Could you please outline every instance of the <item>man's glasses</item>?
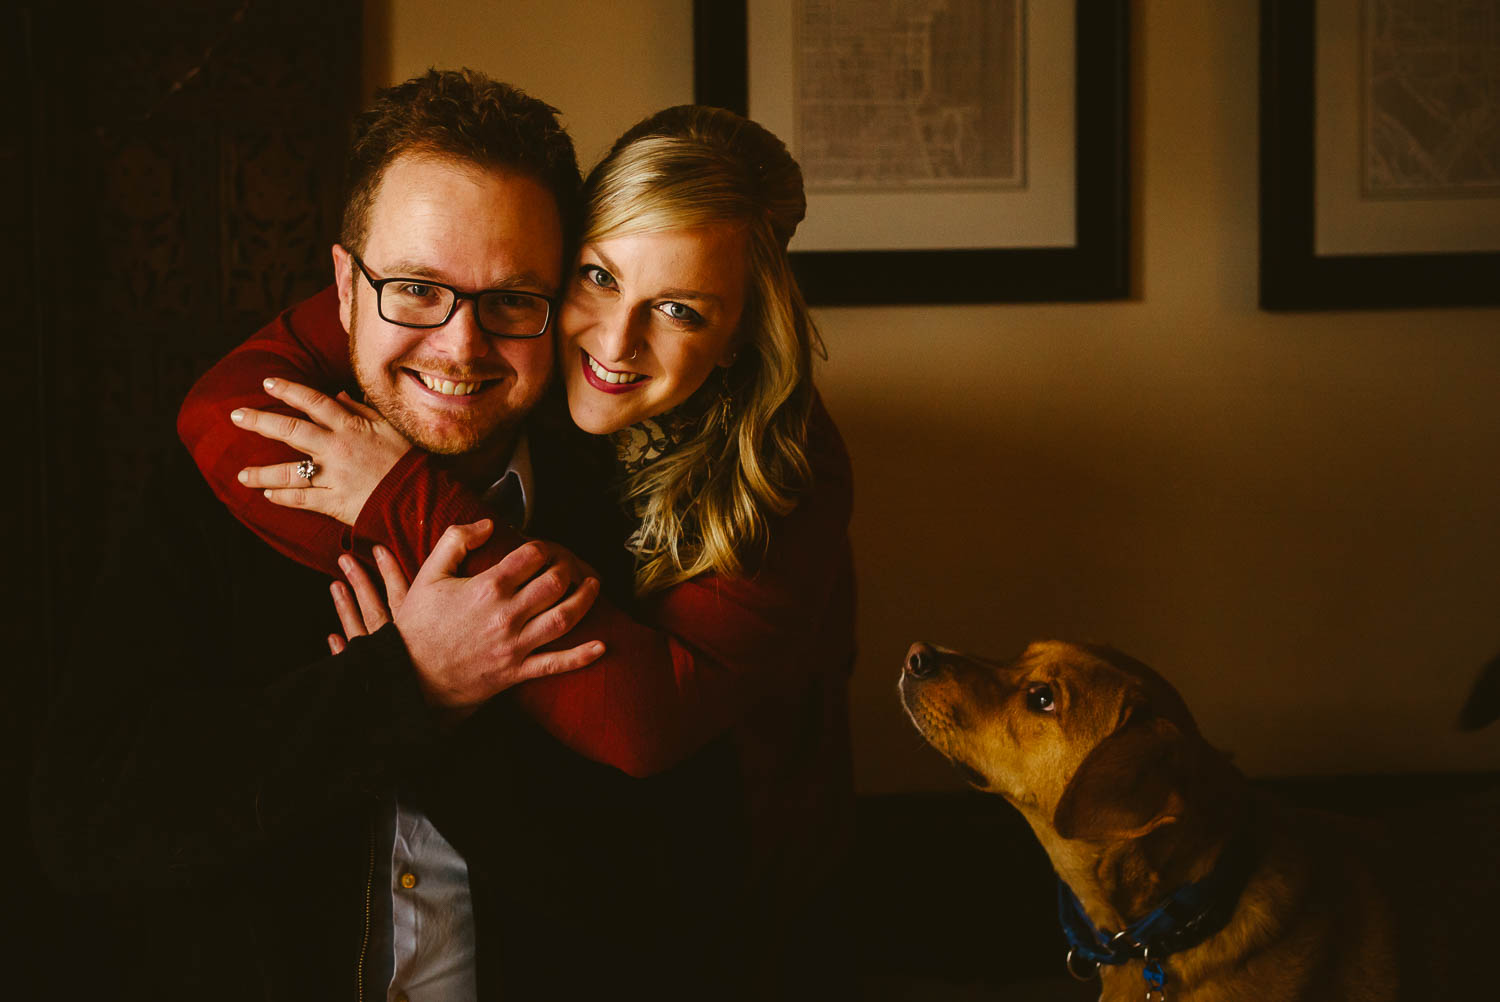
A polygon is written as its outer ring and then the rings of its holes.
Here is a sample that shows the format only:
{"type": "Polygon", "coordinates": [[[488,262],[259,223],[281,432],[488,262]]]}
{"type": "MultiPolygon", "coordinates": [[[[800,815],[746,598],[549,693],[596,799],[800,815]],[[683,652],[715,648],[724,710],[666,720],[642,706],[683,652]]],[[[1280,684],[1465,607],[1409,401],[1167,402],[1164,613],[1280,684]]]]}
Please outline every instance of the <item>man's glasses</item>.
{"type": "Polygon", "coordinates": [[[358,256],[351,253],[351,257],[376,293],[378,314],[387,322],[411,328],[436,328],[448,323],[460,300],[473,301],[475,319],[480,329],[489,335],[510,338],[534,338],[546,333],[553,304],[551,298],[535,293],[504,289],[489,289],[476,292],[464,292],[446,284],[415,278],[375,278],[358,256]]]}

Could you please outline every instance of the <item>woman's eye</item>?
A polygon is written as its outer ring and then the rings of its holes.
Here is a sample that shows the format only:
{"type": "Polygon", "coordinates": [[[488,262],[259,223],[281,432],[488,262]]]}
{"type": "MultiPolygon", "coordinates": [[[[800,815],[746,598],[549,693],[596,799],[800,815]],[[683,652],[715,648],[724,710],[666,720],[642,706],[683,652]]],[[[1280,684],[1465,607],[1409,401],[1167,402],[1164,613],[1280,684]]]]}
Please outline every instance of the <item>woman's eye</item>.
{"type": "Polygon", "coordinates": [[[702,322],[702,316],[694,310],[681,303],[673,301],[667,301],[656,308],[667,317],[675,322],[687,324],[696,324],[702,322]]]}
{"type": "Polygon", "coordinates": [[[1056,710],[1053,689],[1045,683],[1034,683],[1027,687],[1026,696],[1026,704],[1028,709],[1037,713],[1050,713],[1056,710]]]}
{"type": "Polygon", "coordinates": [[[580,276],[589,283],[600,288],[609,289],[615,288],[616,284],[614,277],[607,271],[595,265],[583,265],[579,270],[580,276]]]}

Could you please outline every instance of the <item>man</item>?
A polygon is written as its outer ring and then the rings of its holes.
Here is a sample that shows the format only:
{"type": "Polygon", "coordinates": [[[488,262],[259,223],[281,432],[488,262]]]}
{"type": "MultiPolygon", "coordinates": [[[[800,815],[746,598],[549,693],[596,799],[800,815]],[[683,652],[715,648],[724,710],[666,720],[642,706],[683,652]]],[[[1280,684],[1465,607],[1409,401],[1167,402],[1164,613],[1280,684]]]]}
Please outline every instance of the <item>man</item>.
{"type": "MultiPolygon", "coordinates": [[[[711,809],[683,839],[680,791],[712,789],[732,773],[729,756],[713,746],[661,781],[637,782],[567,751],[504,701],[486,698],[519,677],[581,665],[588,651],[547,654],[498,681],[420,637],[443,637],[441,603],[430,603],[435,629],[379,630],[336,656],[314,657],[333,621],[327,579],[282,557],[228,516],[185,458],[146,488],[137,528],[89,604],[40,758],[34,803],[39,845],[58,879],[81,892],[124,894],[145,960],[119,976],[121,997],[430,999],[580,997],[645,985],[672,997],[715,969],[713,921],[687,922],[685,910],[700,902],[688,884],[720,850],[711,809]],[[455,724],[438,695],[459,689],[472,715],[455,724]]],[[[414,443],[452,458],[451,471],[482,491],[509,467],[526,501],[545,495],[528,528],[597,560],[606,550],[575,530],[615,524],[596,485],[578,481],[585,466],[553,441],[526,440],[523,419],[544,393],[553,359],[544,304],[558,292],[579,179],[571,145],[548,107],[474,73],[431,73],[386,92],[357,126],[342,243],[334,252],[337,287],[288,312],[278,323],[325,322],[337,310],[365,398],[414,443]],[[386,276],[422,277],[466,293],[436,327],[392,323],[377,286],[386,276]],[[538,330],[486,330],[485,291],[543,304],[538,330]]],[[[495,569],[514,588],[541,569],[524,548],[495,569]]],[[[308,514],[305,532],[339,535],[337,524],[308,514]]],[[[450,572],[479,534],[449,545],[450,572]]],[[[567,606],[570,622],[588,605],[584,590],[567,606]]]]}

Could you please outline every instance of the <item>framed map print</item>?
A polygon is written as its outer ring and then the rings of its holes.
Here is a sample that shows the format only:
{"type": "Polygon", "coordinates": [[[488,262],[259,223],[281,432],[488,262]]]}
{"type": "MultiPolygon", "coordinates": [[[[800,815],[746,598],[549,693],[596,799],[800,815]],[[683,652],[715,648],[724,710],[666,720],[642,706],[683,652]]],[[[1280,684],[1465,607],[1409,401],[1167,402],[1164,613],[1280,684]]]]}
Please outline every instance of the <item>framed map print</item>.
{"type": "Polygon", "coordinates": [[[1262,30],[1261,215],[1261,304],[1270,309],[1442,306],[1500,303],[1500,0],[1263,0],[1262,30]]]}
{"type": "Polygon", "coordinates": [[[814,303],[980,302],[1108,299],[1127,296],[1126,207],[1126,4],[1122,1],[1045,3],[1023,0],[699,0],[695,5],[695,100],[748,114],[784,140],[803,168],[809,211],[789,249],[805,294],[814,303]]]}

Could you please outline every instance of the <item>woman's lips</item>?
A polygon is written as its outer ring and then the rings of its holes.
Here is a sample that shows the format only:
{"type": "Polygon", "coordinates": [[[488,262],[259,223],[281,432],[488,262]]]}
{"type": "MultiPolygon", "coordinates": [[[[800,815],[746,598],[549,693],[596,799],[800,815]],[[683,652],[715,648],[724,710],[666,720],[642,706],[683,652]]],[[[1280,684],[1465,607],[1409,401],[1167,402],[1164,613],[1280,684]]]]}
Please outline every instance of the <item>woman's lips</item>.
{"type": "Polygon", "coordinates": [[[652,377],[637,373],[616,372],[601,365],[585,351],[580,349],[582,371],[587,382],[594,388],[603,392],[614,394],[624,394],[644,386],[652,377]],[[615,376],[618,381],[611,382],[609,376],[615,376]]]}

